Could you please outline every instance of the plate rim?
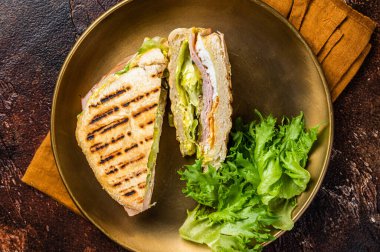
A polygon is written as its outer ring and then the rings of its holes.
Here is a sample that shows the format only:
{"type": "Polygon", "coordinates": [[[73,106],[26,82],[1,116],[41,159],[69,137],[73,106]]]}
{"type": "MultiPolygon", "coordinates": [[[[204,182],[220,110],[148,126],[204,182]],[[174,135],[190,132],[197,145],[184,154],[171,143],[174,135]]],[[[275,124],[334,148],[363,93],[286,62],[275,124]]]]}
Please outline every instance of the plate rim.
{"type": "MultiPolygon", "coordinates": [[[[100,23],[118,9],[125,5],[134,1],[135,0],[124,0],[109,9],[101,15],[94,21],[90,25],[80,36],[72,47],[67,55],[59,73],[54,90],[51,113],[50,127],[51,135],[51,144],[56,165],[60,176],[71,198],[82,215],[111,240],[124,248],[135,251],[139,251],[132,246],[122,243],[111,235],[96,222],[84,211],[71,190],[63,174],[57,149],[55,136],[56,132],[55,127],[55,112],[57,104],[57,99],[64,74],[72,58],[83,41],[96,27],[100,23]]],[[[322,172],[321,172],[314,188],[310,193],[310,195],[298,213],[291,217],[294,223],[301,217],[314,199],[323,181],[327,171],[331,156],[334,134],[334,117],[331,96],[324,73],[320,64],[309,46],[296,28],[284,17],[269,5],[259,0],[247,0],[255,3],[273,15],[288,27],[293,32],[305,47],[315,66],[321,79],[327,102],[329,123],[328,129],[329,133],[327,151],[322,167],[322,172]]],[[[274,235],[275,239],[263,244],[265,246],[276,240],[287,231],[283,230],[279,230],[274,235]]]]}

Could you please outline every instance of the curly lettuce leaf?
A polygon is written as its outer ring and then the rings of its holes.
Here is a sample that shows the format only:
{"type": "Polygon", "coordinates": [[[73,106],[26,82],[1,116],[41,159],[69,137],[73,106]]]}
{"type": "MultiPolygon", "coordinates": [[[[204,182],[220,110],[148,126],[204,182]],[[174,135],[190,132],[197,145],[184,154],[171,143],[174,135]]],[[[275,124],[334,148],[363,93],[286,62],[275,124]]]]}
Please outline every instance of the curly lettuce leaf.
{"type": "Polygon", "coordinates": [[[219,180],[218,175],[215,168],[211,167],[206,173],[203,173],[202,162],[201,160],[197,160],[193,165],[186,166],[184,170],[178,172],[181,176],[181,180],[186,180],[187,184],[185,188],[181,191],[187,196],[192,198],[201,204],[207,206],[215,208],[217,200],[219,185],[219,180]]]}
{"type": "Polygon", "coordinates": [[[257,111],[259,122],[254,121],[245,124],[241,119],[237,120],[231,133],[230,147],[225,161],[218,170],[210,166],[204,171],[202,167],[202,160],[198,160],[192,165],[186,166],[184,170],[179,171],[182,180],[186,180],[186,187],[182,190],[185,195],[194,199],[200,204],[192,211],[188,212],[188,217],[180,229],[181,238],[208,245],[213,251],[261,251],[262,244],[273,239],[271,233],[273,229],[290,230],[294,224],[291,215],[296,205],[296,196],[306,190],[310,177],[309,172],[305,169],[311,148],[317,137],[317,127],[306,131],[303,114],[291,119],[284,118],[279,125],[275,117],[270,116],[264,117],[257,111]]]}
{"type": "Polygon", "coordinates": [[[294,223],[292,219],[291,214],[293,210],[296,206],[296,200],[295,198],[289,199],[285,199],[277,198],[271,201],[270,200],[269,207],[270,211],[272,212],[275,218],[275,220],[272,224],[272,226],[278,229],[285,230],[290,230],[294,227],[294,223]]]}
{"type": "Polygon", "coordinates": [[[267,212],[264,208],[245,208],[239,212],[243,218],[232,222],[215,222],[209,218],[210,210],[199,205],[193,210],[188,212],[188,216],[185,222],[181,227],[179,231],[182,238],[194,242],[207,245],[214,251],[252,251],[254,248],[256,252],[262,248],[259,244],[254,245],[250,242],[253,239],[259,242],[265,242],[273,239],[269,229],[263,227],[273,222],[274,218],[268,217],[267,212]],[[265,231],[263,232],[258,232],[258,230],[265,231]]]}

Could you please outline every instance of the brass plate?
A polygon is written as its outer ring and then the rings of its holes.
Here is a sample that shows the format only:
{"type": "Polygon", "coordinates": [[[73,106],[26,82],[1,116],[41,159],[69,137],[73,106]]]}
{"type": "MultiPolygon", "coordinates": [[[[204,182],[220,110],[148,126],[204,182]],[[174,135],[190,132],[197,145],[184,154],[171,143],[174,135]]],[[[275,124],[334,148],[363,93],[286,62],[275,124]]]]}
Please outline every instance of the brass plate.
{"type": "Polygon", "coordinates": [[[308,206],[319,188],[327,168],[333,136],[333,123],[331,102],[327,86],[320,67],[308,46],[287,21],[267,6],[259,2],[244,0],[202,0],[190,1],[150,0],[123,2],[111,9],[94,22],[76,43],[65,61],[58,79],[53,101],[51,126],[53,150],[60,173],[72,197],[85,216],[110,238],[124,247],[138,251],[207,251],[207,247],[198,245],[182,240],[177,232],[186,217],[186,209],[192,209],[195,205],[193,201],[185,197],[181,192],[183,185],[176,172],[186,162],[192,162],[181,157],[174,129],[169,127],[165,119],[156,169],[156,183],[152,200],[157,202],[156,206],[135,217],[128,217],[123,208],[111,199],[106,192],[101,189],[77,144],[74,133],[76,125],[76,115],[81,112],[80,95],[84,95],[100,78],[125,57],[135,52],[145,37],[158,35],[165,37],[175,28],[196,26],[212,28],[224,32],[232,66],[233,102],[234,116],[251,118],[254,107],[265,113],[271,113],[277,116],[293,116],[304,110],[307,126],[322,125],[318,141],[313,150],[308,167],[311,177],[311,181],[306,192],[298,198],[298,206],[294,212],[294,220],[298,219],[308,206]]]}

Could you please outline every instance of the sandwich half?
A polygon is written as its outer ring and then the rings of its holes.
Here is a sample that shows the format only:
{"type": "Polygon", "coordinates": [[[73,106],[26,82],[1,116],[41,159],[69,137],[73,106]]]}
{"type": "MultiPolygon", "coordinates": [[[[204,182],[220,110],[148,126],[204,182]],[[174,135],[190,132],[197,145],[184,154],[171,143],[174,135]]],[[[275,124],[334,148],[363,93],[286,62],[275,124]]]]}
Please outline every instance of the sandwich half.
{"type": "Polygon", "coordinates": [[[231,74],[231,69],[223,33],[217,32],[212,32],[211,29],[197,28],[178,28],[171,32],[168,39],[170,60],[168,64],[171,107],[177,138],[180,144],[180,150],[183,156],[190,156],[196,153],[198,158],[202,158],[204,165],[209,164],[219,168],[221,162],[225,159],[227,151],[227,143],[230,130],[232,125],[231,118],[232,113],[231,74]]]}
{"type": "Polygon", "coordinates": [[[131,59],[117,66],[97,84],[92,88],[82,101],[83,110],[77,117],[76,139],[86,157],[88,162],[100,184],[112,198],[122,205],[130,216],[135,215],[151,207],[151,199],[154,183],[155,166],[167,94],[164,72],[168,63],[167,55],[168,49],[166,40],[158,37],[151,39],[147,38],[138,51],[131,59]]]}

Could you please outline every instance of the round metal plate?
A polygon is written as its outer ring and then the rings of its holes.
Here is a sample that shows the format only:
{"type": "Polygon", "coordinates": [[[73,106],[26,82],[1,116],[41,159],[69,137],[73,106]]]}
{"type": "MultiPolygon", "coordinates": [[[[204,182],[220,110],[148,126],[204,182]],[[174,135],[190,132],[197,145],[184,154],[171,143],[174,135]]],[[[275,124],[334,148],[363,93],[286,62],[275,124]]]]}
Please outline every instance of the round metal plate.
{"type": "Polygon", "coordinates": [[[328,89],[320,67],[308,46],[290,24],[278,14],[267,6],[257,1],[239,0],[199,0],[193,1],[146,0],[122,2],[111,9],[94,22],[76,43],[67,58],[60,73],[54,95],[51,124],[53,150],[60,173],[71,196],[85,216],[114,241],[129,249],[140,251],[207,251],[207,247],[198,245],[182,240],[177,232],[186,217],[186,209],[192,209],[196,204],[181,193],[182,184],[176,171],[186,163],[192,161],[181,158],[174,128],[169,127],[165,119],[156,169],[156,181],[153,198],[157,205],[136,217],[129,217],[120,205],[113,201],[97,182],[75,139],[76,116],[81,112],[80,98],[105,74],[124,58],[136,52],[145,37],[161,36],[167,37],[170,31],[179,27],[207,27],[224,32],[232,67],[233,103],[234,117],[252,118],[254,108],[279,117],[283,115],[294,116],[303,110],[308,127],[320,124],[320,132],[318,140],[312,151],[307,169],[311,175],[311,181],[306,192],[298,197],[298,205],[293,214],[295,221],[304,212],[316,193],[321,183],[328,165],[333,136],[332,108],[328,89]]]}

